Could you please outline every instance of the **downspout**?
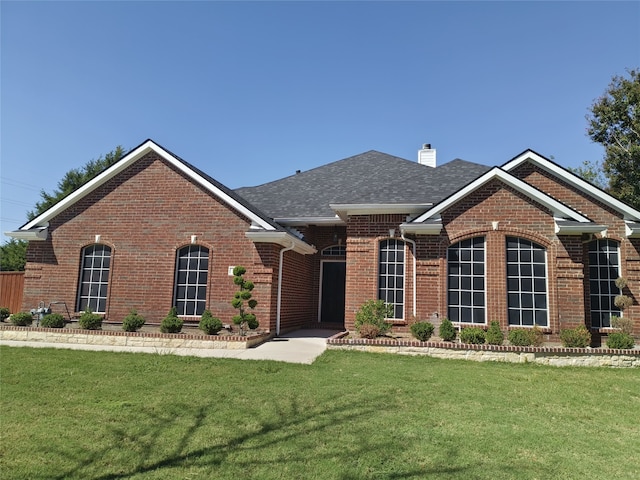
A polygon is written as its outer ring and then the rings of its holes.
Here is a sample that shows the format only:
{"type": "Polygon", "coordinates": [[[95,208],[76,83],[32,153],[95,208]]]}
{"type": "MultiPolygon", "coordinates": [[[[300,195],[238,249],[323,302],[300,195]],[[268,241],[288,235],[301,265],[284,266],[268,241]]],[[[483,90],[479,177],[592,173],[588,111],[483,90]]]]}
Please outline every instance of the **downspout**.
{"type": "Polygon", "coordinates": [[[403,241],[411,243],[412,247],[413,259],[413,273],[412,271],[413,277],[413,317],[417,316],[416,315],[416,291],[417,293],[416,282],[417,277],[416,270],[416,242],[412,240],[405,237],[404,233],[401,233],[401,237],[403,241]]]}
{"type": "Polygon", "coordinates": [[[294,249],[294,242],[292,241],[290,247],[283,248],[280,252],[279,259],[278,285],[277,296],[277,307],[276,330],[276,336],[279,336],[280,332],[281,310],[282,283],[283,272],[283,268],[284,252],[294,249]]]}

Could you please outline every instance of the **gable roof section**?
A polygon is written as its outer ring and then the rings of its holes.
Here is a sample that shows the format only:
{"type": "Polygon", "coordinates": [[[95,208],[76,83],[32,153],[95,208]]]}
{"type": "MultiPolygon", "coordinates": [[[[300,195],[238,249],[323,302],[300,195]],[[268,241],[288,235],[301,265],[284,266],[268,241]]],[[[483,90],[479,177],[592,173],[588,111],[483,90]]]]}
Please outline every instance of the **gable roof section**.
{"type": "Polygon", "coordinates": [[[400,226],[402,233],[408,233],[434,235],[438,235],[443,227],[440,216],[442,212],[468,195],[482,187],[490,181],[495,179],[499,180],[552,211],[556,222],[556,232],[564,234],[575,234],[589,231],[594,232],[605,230],[605,226],[595,224],[588,218],[575,210],[509,173],[499,167],[495,167],[465,186],[410,222],[405,223],[400,226]]]}
{"type": "Polygon", "coordinates": [[[269,241],[289,246],[293,243],[301,253],[313,253],[308,249],[316,250],[283,228],[240,196],[200,170],[149,139],[132,150],[116,163],[27,223],[14,232],[8,232],[12,237],[33,240],[43,240],[47,238],[48,221],[120,173],[150,152],[154,152],[164,160],[215,196],[231,208],[246,216],[252,222],[251,230],[256,231],[262,230],[272,232],[269,241]]]}
{"type": "Polygon", "coordinates": [[[557,177],[576,188],[585,194],[594,198],[622,214],[624,220],[628,222],[640,222],[640,211],[639,211],[610,195],[598,187],[583,179],[567,169],[530,149],[523,152],[504,164],[501,168],[506,171],[511,171],[524,163],[529,162],[535,165],[557,177]]]}
{"type": "Polygon", "coordinates": [[[490,168],[461,160],[456,160],[435,168],[424,166],[419,163],[372,150],[259,186],[240,188],[234,191],[253,203],[257,204],[270,216],[280,223],[292,225],[301,224],[335,224],[343,221],[335,215],[347,212],[389,213],[398,209],[405,213],[420,213],[452,191],[456,190],[490,168]]]}

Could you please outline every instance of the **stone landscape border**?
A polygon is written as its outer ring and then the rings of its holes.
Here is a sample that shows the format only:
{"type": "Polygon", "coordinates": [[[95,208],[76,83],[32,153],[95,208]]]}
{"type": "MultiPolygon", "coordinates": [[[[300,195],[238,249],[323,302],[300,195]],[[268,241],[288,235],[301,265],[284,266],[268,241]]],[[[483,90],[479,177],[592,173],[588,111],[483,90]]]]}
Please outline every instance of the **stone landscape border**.
{"type": "Polygon", "coordinates": [[[460,359],[478,361],[494,361],[516,363],[532,363],[555,366],[577,366],[629,368],[640,367],[640,348],[628,350],[601,348],[532,347],[463,344],[451,342],[424,342],[413,340],[344,338],[349,332],[344,332],[327,339],[327,348],[335,350],[351,350],[380,353],[389,353],[411,355],[424,355],[432,357],[450,359],[460,359]]]}
{"type": "Polygon", "coordinates": [[[81,344],[115,346],[142,347],[149,347],[161,349],[188,348],[199,349],[246,349],[259,345],[271,337],[270,333],[265,333],[248,336],[216,335],[209,336],[178,333],[174,334],[143,332],[135,332],[76,329],[65,328],[61,329],[37,327],[22,327],[7,325],[0,325],[0,340],[51,343],[81,344]]]}

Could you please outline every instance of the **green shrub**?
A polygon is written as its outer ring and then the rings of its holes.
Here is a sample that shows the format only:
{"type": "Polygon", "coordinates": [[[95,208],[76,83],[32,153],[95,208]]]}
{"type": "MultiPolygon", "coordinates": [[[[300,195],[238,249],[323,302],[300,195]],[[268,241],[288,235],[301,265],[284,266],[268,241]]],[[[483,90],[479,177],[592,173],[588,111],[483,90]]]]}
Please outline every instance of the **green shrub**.
{"type": "Polygon", "coordinates": [[[444,341],[453,341],[456,337],[457,333],[456,329],[452,323],[449,319],[444,317],[439,328],[439,334],[440,338],[444,341]]]}
{"type": "Polygon", "coordinates": [[[135,309],[132,309],[128,315],[123,319],[122,327],[124,331],[131,332],[135,332],[141,328],[145,323],[145,318],[139,315],[135,309]]]}
{"type": "Polygon", "coordinates": [[[461,330],[460,335],[460,342],[468,344],[485,344],[485,332],[482,328],[478,327],[466,327],[461,330]]]}
{"type": "Polygon", "coordinates": [[[591,341],[591,334],[585,325],[580,325],[575,328],[571,329],[567,329],[561,330],[560,334],[560,338],[562,343],[564,347],[580,348],[584,348],[590,345],[591,341]]]}
{"type": "Polygon", "coordinates": [[[501,331],[499,322],[494,320],[490,322],[489,328],[487,330],[485,334],[485,340],[487,344],[494,345],[502,345],[504,338],[504,333],[501,331]]]}
{"type": "Polygon", "coordinates": [[[359,333],[361,337],[369,339],[374,339],[380,335],[380,330],[378,326],[373,324],[364,324],[360,326],[359,333]]]}
{"type": "Polygon", "coordinates": [[[0,321],[4,322],[10,315],[10,309],[7,307],[0,307],[0,321]]]}
{"type": "Polygon", "coordinates": [[[162,333],[177,333],[181,332],[184,323],[182,319],[177,316],[177,310],[174,306],[168,314],[162,321],[161,324],[160,329],[162,333]]]}
{"type": "Polygon", "coordinates": [[[55,313],[51,313],[53,314],[48,314],[44,316],[40,322],[40,327],[51,328],[63,328],[65,325],[65,320],[63,315],[55,313]]]}
{"type": "Polygon", "coordinates": [[[429,340],[433,333],[435,328],[433,324],[426,322],[417,322],[411,325],[410,329],[413,336],[417,339],[424,342],[429,340]]]}
{"type": "Polygon", "coordinates": [[[621,332],[626,333],[631,335],[633,332],[633,321],[630,317],[625,317],[611,316],[610,321],[612,327],[620,330],[621,332]]]}
{"type": "Polygon", "coordinates": [[[533,346],[540,347],[544,342],[544,335],[543,331],[538,325],[534,325],[534,327],[530,330],[531,338],[531,343],[533,346]]]}
{"type": "Polygon", "coordinates": [[[385,320],[393,316],[393,306],[384,302],[383,300],[369,300],[362,305],[356,314],[355,327],[359,334],[361,333],[361,329],[364,324],[377,326],[380,335],[387,333],[391,328],[391,324],[385,320]]]}
{"type": "Polygon", "coordinates": [[[241,335],[245,335],[247,328],[253,330],[259,327],[259,322],[255,314],[247,312],[246,308],[255,309],[258,303],[257,300],[253,299],[251,293],[255,286],[252,281],[245,280],[243,276],[246,272],[246,268],[242,266],[235,266],[232,272],[234,276],[233,283],[241,289],[235,293],[231,305],[239,312],[231,318],[235,325],[239,325],[241,335]]]}
{"type": "Polygon", "coordinates": [[[28,312],[19,312],[13,314],[9,317],[12,324],[16,326],[27,326],[32,324],[33,320],[33,316],[28,312]]]}
{"type": "Polygon", "coordinates": [[[202,315],[199,324],[198,328],[208,335],[214,335],[218,333],[222,328],[222,321],[218,318],[213,316],[210,310],[205,310],[202,315]]]}
{"type": "Polygon", "coordinates": [[[632,349],[635,343],[632,335],[622,332],[615,332],[608,335],[606,342],[608,348],[615,349],[632,349]]]}
{"type": "Polygon", "coordinates": [[[97,330],[101,329],[102,325],[103,318],[101,315],[92,313],[87,307],[80,317],[78,321],[79,327],[83,329],[93,330],[97,330]]]}
{"type": "Polygon", "coordinates": [[[508,339],[511,345],[520,346],[528,346],[532,345],[533,341],[533,336],[530,330],[520,329],[514,329],[509,331],[508,335],[508,339]]]}

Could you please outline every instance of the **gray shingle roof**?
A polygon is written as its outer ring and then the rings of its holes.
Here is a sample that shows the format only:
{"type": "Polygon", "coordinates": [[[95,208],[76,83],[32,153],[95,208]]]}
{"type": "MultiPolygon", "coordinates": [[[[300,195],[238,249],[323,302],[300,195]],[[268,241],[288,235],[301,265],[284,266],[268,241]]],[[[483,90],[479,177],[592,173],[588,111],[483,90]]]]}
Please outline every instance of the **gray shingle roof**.
{"type": "Polygon", "coordinates": [[[326,217],[333,217],[336,213],[328,206],[332,204],[408,204],[437,203],[490,169],[489,167],[457,159],[435,168],[427,167],[416,162],[372,150],[259,186],[238,188],[235,192],[273,218],[326,217]]]}

